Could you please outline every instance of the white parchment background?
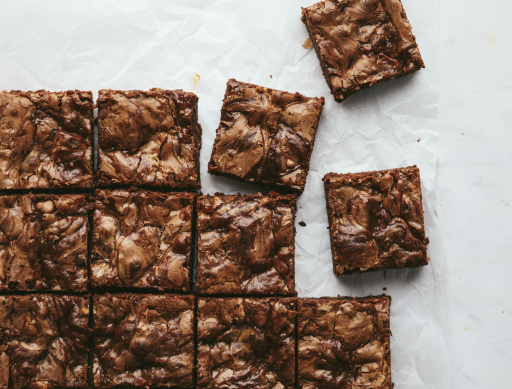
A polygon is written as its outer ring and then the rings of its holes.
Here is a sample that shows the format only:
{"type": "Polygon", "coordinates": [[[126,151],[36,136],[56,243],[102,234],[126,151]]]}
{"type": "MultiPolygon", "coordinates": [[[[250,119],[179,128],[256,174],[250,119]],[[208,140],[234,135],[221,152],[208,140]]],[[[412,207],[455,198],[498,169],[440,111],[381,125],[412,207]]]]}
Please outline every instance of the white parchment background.
{"type": "Polygon", "coordinates": [[[427,67],[416,74],[378,86],[351,97],[343,104],[334,103],[323,77],[315,53],[301,46],[308,35],[300,19],[302,6],[309,6],[316,1],[271,0],[139,1],[16,1],[0,0],[0,89],[34,90],[38,89],[59,90],[73,89],[92,90],[96,97],[98,89],[148,89],[152,87],[193,91],[199,96],[199,120],[203,127],[203,147],[201,153],[201,176],[204,193],[251,193],[260,189],[230,179],[210,176],[206,171],[219,118],[226,81],[231,78],[310,96],[324,96],[326,100],[318,131],[305,193],[300,197],[296,222],[305,221],[306,227],[296,226],[296,280],[299,296],[359,296],[386,293],[392,296],[392,358],[393,380],[398,388],[448,388],[450,384],[450,365],[444,330],[440,324],[445,314],[445,295],[440,283],[444,267],[444,254],[436,222],[436,197],[433,191],[436,168],[436,149],[438,125],[438,5],[436,0],[402,0],[427,67]],[[381,272],[335,278],[332,269],[322,178],[326,172],[356,172],[405,166],[417,164],[421,171],[427,235],[431,242],[429,246],[430,265],[419,269],[381,272]]]}

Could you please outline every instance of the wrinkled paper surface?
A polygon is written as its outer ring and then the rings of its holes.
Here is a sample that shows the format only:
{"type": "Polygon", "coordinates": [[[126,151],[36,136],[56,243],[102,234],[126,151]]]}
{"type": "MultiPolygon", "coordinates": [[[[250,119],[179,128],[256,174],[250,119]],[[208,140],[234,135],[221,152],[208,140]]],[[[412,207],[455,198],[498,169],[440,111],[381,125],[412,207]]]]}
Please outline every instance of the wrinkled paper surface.
{"type": "Polygon", "coordinates": [[[3,11],[0,15],[0,67],[1,89],[48,90],[78,89],[92,90],[96,98],[98,89],[148,89],[154,87],[192,91],[199,95],[199,120],[203,127],[203,145],[201,153],[201,176],[204,193],[254,193],[260,188],[226,178],[209,176],[207,167],[219,119],[226,82],[230,78],[309,96],[325,96],[326,102],[320,122],[305,191],[298,201],[299,208],[296,217],[296,283],[299,297],[378,295],[384,292],[392,296],[392,375],[397,388],[449,388],[450,364],[442,323],[445,318],[445,294],[440,285],[443,269],[444,255],[436,219],[436,197],[433,191],[436,168],[436,148],[438,125],[438,1],[402,0],[427,68],[413,75],[375,86],[352,97],[342,104],[336,103],[331,96],[313,49],[306,50],[302,46],[308,35],[301,20],[301,6],[313,5],[314,1],[279,0],[131,1],[1,1],[3,11]],[[430,265],[424,268],[335,277],[333,273],[322,178],[326,172],[358,172],[414,165],[420,166],[422,182],[430,265]],[[297,224],[304,220],[306,228],[297,224]]]}

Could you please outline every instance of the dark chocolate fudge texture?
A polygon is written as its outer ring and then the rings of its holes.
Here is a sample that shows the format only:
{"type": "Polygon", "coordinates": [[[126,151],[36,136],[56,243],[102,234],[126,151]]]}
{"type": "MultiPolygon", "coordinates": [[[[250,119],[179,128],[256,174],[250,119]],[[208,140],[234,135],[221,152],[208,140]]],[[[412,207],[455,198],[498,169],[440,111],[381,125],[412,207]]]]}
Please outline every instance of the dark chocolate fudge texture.
{"type": "Polygon", "coordinates": [[[192,219],[196,194],[184,192],[174,193],[159,193],[132,188],[128,190],[123,189],[111,190],[95,190],[95,207],[93,219],[93,242],[91,268],[91,286],[96,287],[127,287],[168,289],[184,291],[190,290],[190,281],[192,246],[192,219]]]}
{"type": "Polygon", "coordinates": [[[189,388],[193,387],[194,365],[194,295],[175,295],[107,294],[95,296],[93,304],[94,320],[94,354],[93,371],[94,385],[96,389],[119,387],[142,387],[189,388]]]}
{"type": "Polygon", "coordinates": [[[93,183],[92,167],[93,109],[92,93],[81,91],[49,92],[42,90],[36,92],[6,91],[0,92],[0,189],[57,188],[90,188],[93,183]]]}
{"type": "Polygon", "coordinates": [[[0,289],[17,290],[43,290],[81,292],[87,290],[88,202],[87,195],[30,195],[12,195],[0,196],[0,289]]]}
{"type": "Polygon", "coordinates": [[[199,293],[208,294],[226,293],[241,294],[272,294],[295,295],[294,270],[294,240],[295,230],[294,223],[296,206],[294,194],[284,196],[271,192],[267,197],[260,194],[250,195],[231,195],[199,196],[197,204],[198,257],[196,286],[199,293]]]}
{"type": "Polygon", "coordinates": [[[290,389],[295,387],[295,336],[296,298],[200,298],[198,302],[197,322],[198,340],[198,352],[197,357],[198,369],[197,388],[275,388],[290,389]]]}
{"type": "Polygon", "coordinates": [[[420,170],[415,166],[403,168],[352,174],[343,174],[329,173],[324,176],[324,181],[329,221],[334,272],[338,275],[399,268],[407,268],[428,265],[427,246],[428,242],[425,233],[420,175],[420,170]]]}
{"type": "Polygon", "coordinates": [[[400,0],[325,0],[302,10],[302,20],[305,24],[319,60],[325,78],[336,101],[340,102],[361,89],[365,89],[377,83],[406,75],[425,67],[410,25],[400,0]]]}
{"type": "Polygon", "coordinates": [[[324,98],[309,98],[297,93],[284,92],[231,79],[228,82],[221,112],[221,119],[208,168],[209,173],[227,176],[248,182],[273,186],[292,191],[302,193],[304,189],[320,115],[324,104],[324,98]]]}
{"type": "Polygon", "coordinates": [[[89,346],[88,345],[90,330],[89,325],[89,308],[90,302],[88,297],[45,295],[25,295],[23,296],[0,296],[0,387],[4,389],[14,389],[29,388],[42,389],[65,388],[88,388],[87,378],[89,346]]]}
{"type": "Polygon", "coordinates": [[[346,297],[340,298],[331,297],[298,299],[298,367],[299,387],[311,389],[340,388],[354,389],[365,388],[393,389],[391,377],[390,324],[390,306],[391,298],[387,296],[355,298],[346,297]]]}
{"type": "Polygon", "coordinates": [[[97,174],[98,186],[121,185],[135,185],[178,188],[200,188],[199,163],[199,152],[201,145],[201,127],[198,123],[198,98],[195,94],[178,90],[151,89],[150,91],[128,91],[100,90],[98,101],[99,163],[97,174]]]}

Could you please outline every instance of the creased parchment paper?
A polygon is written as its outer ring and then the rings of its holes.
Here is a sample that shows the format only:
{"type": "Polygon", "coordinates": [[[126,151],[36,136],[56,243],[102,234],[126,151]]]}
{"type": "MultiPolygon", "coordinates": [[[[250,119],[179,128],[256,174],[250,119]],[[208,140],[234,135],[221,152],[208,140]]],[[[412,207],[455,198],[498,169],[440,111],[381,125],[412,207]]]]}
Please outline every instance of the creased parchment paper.
{"type": "Polygon", "coordinates": [[[231,78],[310,96],[324,96],[326,100],[318,131],[305,192],[298,201],[296,246],[296,285],[300,297],[377,295],[385,292],[392,296],[392,364],[393,380],[398,388],[449,388],[450,364],[442,323],[445,318],[445,293],[440,287],[444,258],[436,217],[436,197],[433,191],[436,168],[436,148],[438,125],[438,1],[402,0],[427,68],[411,76],[380,85],[351,97],[342,104],[335,103],[324,80],[314,50],[302,47],[308,35],[300,19],[302,6],[310,6],[314,1],[281,0],[127,1],[0,1],[0,69],[1,89],[35,90],[44,88],[50,90],[77,89],[92,90],[97,98],[98,89],[146,89],[155,87],[193,91],[199,95],[200,122],[203,127],[203,147],[201,153],[201,176],[204,193],[251,193],[260,189],[230,179],[210,176],[207,169],[227,80],[231,78]],[[357,172],[414,165],[420,166],[431,264],[425,268],[335,277],[332,268],[322,177],[327,172],[357,172]],[[304,220],[306,227],[297,225],[304,220]]]}

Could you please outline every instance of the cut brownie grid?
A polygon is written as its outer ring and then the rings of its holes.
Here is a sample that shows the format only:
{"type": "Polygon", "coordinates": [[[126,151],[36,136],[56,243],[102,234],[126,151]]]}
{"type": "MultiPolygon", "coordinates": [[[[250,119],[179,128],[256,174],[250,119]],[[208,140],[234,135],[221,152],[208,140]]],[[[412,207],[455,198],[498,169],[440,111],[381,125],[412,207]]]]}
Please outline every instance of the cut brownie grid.
{"type": "Polygon", "coordinates": [[[177,90],[173,91],[157,89],[146,91],[124,91],[100,90],[98,101],[98,121],[99,151],[97,182],[98,186],[127,185],[179,188],[200,188],[199,163],[199,151],[201,147],[201,128],[198,122],[198,99],[195,94],[177,90]]]}
{"type": "Polygon", "coordinates": [[[401,268],[423,266],[428,264],[427,249],[428,239],[425,234],[420,176],[419,169],[415,166],[404,168],[353,174],[343,174],[329,173],[324,176],[325,191],[334,271],[336,275],[401,268]]]}

